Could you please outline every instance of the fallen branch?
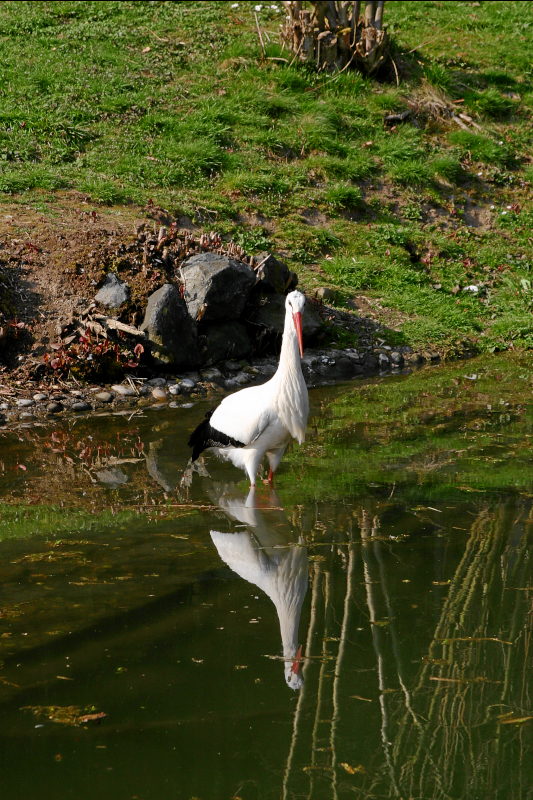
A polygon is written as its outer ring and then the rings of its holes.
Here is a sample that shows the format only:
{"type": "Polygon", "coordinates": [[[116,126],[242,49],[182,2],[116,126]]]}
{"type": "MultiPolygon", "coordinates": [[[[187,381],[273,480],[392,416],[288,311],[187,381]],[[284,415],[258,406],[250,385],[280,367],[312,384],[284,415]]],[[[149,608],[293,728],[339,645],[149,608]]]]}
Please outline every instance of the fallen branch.
{"type": "Polygon", "coordinates": [[[99,321],[104,328],[115,330],[118,330],[141,339],[146,339],[146,333],[135,327],[128,325],[117,320],[116,319],[99,314],[93,314],[93,318],[99,321]]]}

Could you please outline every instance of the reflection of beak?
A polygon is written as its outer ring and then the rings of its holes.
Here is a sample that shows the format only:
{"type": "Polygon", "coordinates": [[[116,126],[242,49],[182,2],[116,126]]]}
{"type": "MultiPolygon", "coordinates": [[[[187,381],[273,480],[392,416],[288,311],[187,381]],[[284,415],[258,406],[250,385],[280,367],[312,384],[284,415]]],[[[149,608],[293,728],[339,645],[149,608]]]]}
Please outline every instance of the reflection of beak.
{"type": "Polygon", "coordinates": [[[300,671],[301,666],[302,650],[302,645],[300,645],[295,656],[295,658],[292,664],[291,670],[294,674],[298,675],[300,671]]]}
{"type": "Polygon", "coordinates": [[[304,352],[303,347],[302,322],[301,312],[296,312],[292,314],[295,327],[297,333],[299,349],[300,351],[300,355],[303,357],[304,352]]]}

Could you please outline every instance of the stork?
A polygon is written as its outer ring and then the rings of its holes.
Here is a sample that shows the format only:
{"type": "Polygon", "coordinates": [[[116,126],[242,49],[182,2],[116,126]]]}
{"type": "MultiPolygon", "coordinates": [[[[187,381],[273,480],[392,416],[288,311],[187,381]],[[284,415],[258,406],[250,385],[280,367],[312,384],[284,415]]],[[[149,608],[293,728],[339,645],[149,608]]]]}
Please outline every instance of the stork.
{"type": "Polygon", "coordinates": [[[285,680],[290,689],[297,690],[304,684],[301,672],[302,648],[298,646],[298,631],[302,607],[308,584],[308,561],[307,550],[301,537],[296,541],[286,531],[287,521],[282,511],[276,513],[275,508],[280,503],[273,491],[270,495],[270,510],[262,512],[257,503],[255,490],[252,486],[246,499],[231,497],[227,492],[218,497],[218,505],[228,516],[245,525],[248,530],[231,533],[210,530],[211,538],[222,560],[236,573],[245,580],[257,586],[268,596],[275,606],[279,621],[282,642],[285,680]]]}
{"type": "Polygon", "coordinates": [[[226,397],[213,412],[209,412],[191,435],[188,443],[193,449],[191,461],[195,461],[204,450],[211,449],[220,457],[228,460],[245,471],[249,478],[251,487],[255,486],[257,472],[265,454],[269,463],[268,481],[272,485],[275,472],[292,437],[301,444],[304,440],[308,414],[308,392],[302,372],[300,359],[303,355],[302,314],[305,303],[305,296],[297,290],[287,294],[285,305],[286,312],[279,364],[276,372],[270,380],[259,386],[248,387],[226,397]]]}

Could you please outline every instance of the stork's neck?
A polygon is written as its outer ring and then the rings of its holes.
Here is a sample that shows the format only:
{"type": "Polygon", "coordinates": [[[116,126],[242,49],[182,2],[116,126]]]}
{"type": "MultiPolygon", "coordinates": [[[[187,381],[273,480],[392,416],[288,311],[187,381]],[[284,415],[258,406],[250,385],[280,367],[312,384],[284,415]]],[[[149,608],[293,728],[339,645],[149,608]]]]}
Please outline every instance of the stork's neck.
{"type": "Polygon", "coordinates": [[[278,368],[276,375],[280,378],[290,379],[291,375],[295,374],[297,375],[302,373],[300,356],[297,335],[291,311],[286,309],[284,328],[278,368]]]}
{"type": "Polygon", "coordinates": [[[286,662],[292,662],[298,649],[298,633],[300,618],[300,614],[301,608],[295,607],[284,610],[277,608],[280,626],[281,640],[282,638],[283,657],[286,662]]]}

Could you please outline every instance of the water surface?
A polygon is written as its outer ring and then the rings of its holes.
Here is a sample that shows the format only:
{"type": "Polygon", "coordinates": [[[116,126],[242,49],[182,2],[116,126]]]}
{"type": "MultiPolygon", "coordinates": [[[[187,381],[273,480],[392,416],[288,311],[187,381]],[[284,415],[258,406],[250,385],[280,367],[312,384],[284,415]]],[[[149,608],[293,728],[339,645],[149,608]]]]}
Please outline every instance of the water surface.
{"type": "Polygon", "coordinates": [[[490,798],[521,800],[532,797],[531,742],[533,707],[527,672],[531,659],[531,417],[528,413],[530,361],[504,356],[316,390],[311,395],[313,415],[306,444],[288,454],[281,466],[276,494],[261,485],[253,495],[234,467],[207,459],[208,476],[195,475],[189,489],[179,485],[188,454],[185,439],[209,405],[18,426],[0,431],[0,574],[3,594],[0,603],[0,785],[3,798],[190,800],[306,798],[490,798]]]}

